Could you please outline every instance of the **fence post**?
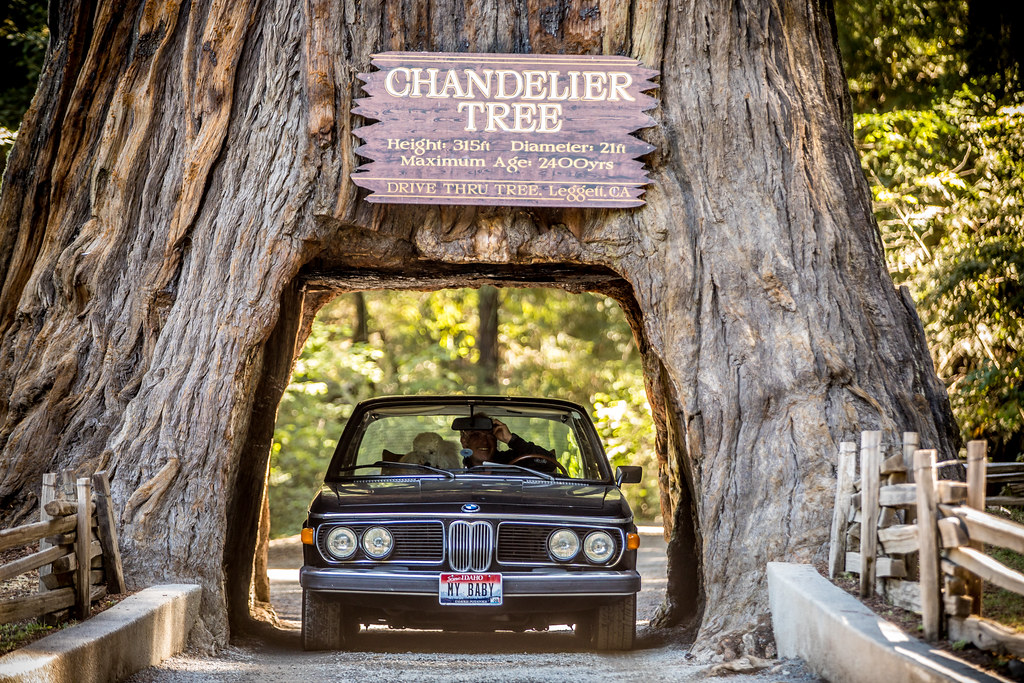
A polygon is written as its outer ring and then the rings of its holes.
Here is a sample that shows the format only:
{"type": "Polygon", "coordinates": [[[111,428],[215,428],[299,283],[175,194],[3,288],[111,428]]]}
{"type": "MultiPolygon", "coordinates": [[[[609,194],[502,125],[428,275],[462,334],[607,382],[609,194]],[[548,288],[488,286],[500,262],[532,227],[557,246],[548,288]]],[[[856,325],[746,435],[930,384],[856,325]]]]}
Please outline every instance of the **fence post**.
{"type": "Polygon", "coordinates": [[[77,569],[75,575],[76,597],[76,610],[78,619],[85,619],[90,615],[91,601],[90,574],[91,568],[90,548],[91,544],[91,506],[92,500],[90,480],[86,476],[77,479],[77,512],[76,551],[77,569]]]}
{"type": "Polygon", "coordinates": [[[936,450],[917,450],[914,455],[914,469],[917,485],[917,522],[919,537],[919,564],[922,617],[925,639],[936,640],[940,636],[941,606],[938,545],[937,538],[937,510],[934,478],[935,474],[936,450]]]}
{"type": "Polygon", "coordinates": [[[845,570],[846,554],[846,534],[847,520],[853,492],[856,473],[856,442],[842,442],[840,446],[837,473],[837,482],[829,554],[829,577],[833,578],[839,573],[845,570]]]}
{"type": "MultiPolygon", "coordinates": [[[[967,444],[967,477],[968,493],[967,506],[983,512],[986,506],[985,500],[986,496],[987,440],[973,440],[967,444]]],[[[982,590],[983,586],[981,578],[975,574],[971,574],[967,582],[967,594],[972,598],[972,614],[982,616],[982,590]]],[[[984,542],[971,540],[970,547],[980,552],[984,552],[984,542]]]]}
{"type": "Polygon", "coordinates": [[[110,493],[108,476],[105,470],[93,475],[93,483],[96,494],[98,533],[103,552],[104,566],[108,590],[114,593],[124,593],[126,588],[119,550],[119,541],[110,493]]]}
{"type": "Polygon", "coordinates": [[[879,513],[879,494],[881,455],[880,451],[881,431],[863,431],[861,449],[861,525],[860,554],[861,558],[860,597],[871,597],[874,593],[877,547],[877,532],[879,513]]]}
{"type": "MultiPolygon", "coordinates": [[[[42,484],[40,499],[40,522],[52,521],[53,517],[44,510],[46,504],[56,499],[56,473],[43,473],[42,484]]],[[[42,593],[48,590],[43,582],[42,577],[51,573],[51,565],[48,564],[38,569],[39,579],[38,592],[42,593]]],[[[46,541],[46,539],[39,540],[39,552],[51,548],[51,544],[46,541]]]]}

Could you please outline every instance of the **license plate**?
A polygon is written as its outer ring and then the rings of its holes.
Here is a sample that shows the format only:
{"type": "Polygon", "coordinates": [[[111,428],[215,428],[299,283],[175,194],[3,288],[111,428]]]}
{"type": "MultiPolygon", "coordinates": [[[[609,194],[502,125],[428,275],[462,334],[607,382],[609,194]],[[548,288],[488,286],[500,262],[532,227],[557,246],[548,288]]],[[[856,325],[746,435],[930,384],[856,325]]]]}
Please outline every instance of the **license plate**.
{"type": "Polygon", "coordinates": [[[498,606],[502,605],[502,574],[493,574],[441,573],[439,579],[439,604],[444,605],[477,605],[498,606]]]}

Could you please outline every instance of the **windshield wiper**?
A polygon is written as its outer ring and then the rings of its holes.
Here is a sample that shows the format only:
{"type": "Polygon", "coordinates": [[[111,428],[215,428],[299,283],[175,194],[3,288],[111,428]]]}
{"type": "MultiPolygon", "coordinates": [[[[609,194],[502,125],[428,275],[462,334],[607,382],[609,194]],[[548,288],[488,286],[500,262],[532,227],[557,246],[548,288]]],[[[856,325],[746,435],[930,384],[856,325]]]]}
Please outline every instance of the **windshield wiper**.
{"type": "MultiPolygon", "coordinates": [[[[376,468],[391,467],[395,466],[400,467],[411,467],[423,469],[454,479],[455,475],[449,471],[418,463],[391,462],[377,461],[369,464],[345,466],[338,469],[339,472],[348,471],[364,468],[376,468]]],[[[390,475],[381,475],[385,477],[390,475]]]]}
{"type": "Polygon", "coordinates": [[[549,481],[555,481],[555,477],[549,474],[542,472],[518,465],[504,463],[484,462],[483,464],[470,467],[465,470],[469,473],[479,469],[496,468],[505,468],[524,471],[531,475],[541,477],[549,481]]]}

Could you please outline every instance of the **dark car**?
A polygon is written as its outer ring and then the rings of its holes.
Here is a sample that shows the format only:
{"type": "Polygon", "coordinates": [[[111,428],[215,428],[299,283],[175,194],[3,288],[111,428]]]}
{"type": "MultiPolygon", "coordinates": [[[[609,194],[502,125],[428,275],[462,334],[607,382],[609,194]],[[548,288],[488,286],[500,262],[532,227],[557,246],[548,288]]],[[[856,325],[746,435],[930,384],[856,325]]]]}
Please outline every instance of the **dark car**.
{"type": "Polygon", "coordinates": [[[553,399],[470,396],[440,397],[382,397],[358,404],[349,419],[303,529],[304,565],[299,578],[303,589],[302,639],[305,649],[344,649],[362,625],[385,624],[392,627],[488,631],[546,629],[552,625],[571,625],[587,645],[600,649],[630,649],[635,638],[636,598],[641,582],[636,568],[637,528],[619,485],[640,481],[640,467],[619,467],[613,475],[590,416],[579,404],[553,399]],[[490,452],[477,441],[498,446],[490,452]]]}

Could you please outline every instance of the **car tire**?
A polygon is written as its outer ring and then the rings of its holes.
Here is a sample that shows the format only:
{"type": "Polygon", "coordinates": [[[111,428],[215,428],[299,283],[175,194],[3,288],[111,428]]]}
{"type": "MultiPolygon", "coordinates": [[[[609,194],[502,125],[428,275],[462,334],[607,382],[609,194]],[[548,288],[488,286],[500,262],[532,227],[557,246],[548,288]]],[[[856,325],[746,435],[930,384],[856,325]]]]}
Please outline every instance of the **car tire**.
{"type": "Polygon", "coordinates": [[[636,595],[634,594],[598,608],[592,611],[589,619],[584,621],[585,625],[581,635],[589,635],[590,645],[598,650],[629,650],[633,648],[636,631],[636,595]]]}
{"type": "Polygon", "coordinates": [[[302,608],[302,644],[304,650],[337,650],[344,647],[347,633],[343,623],[343,611],[341,603],[327,595],[304,589],[302,608]]]}

